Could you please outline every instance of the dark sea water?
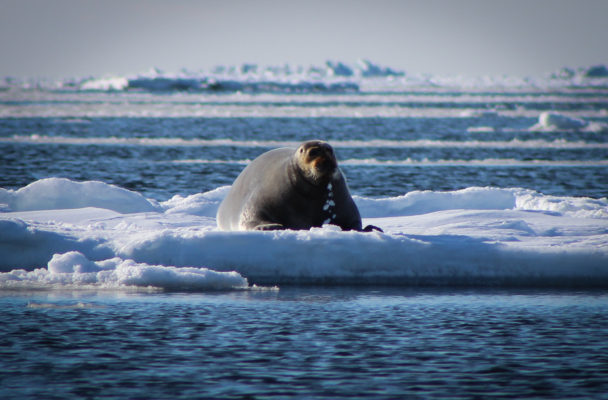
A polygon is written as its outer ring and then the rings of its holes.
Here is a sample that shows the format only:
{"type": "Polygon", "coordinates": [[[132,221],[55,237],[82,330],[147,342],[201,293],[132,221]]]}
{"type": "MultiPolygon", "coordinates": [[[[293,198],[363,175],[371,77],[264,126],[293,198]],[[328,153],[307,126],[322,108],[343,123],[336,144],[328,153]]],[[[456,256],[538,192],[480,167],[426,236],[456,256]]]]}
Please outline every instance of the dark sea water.
{"type": "Polygon", "coordinates": [[[437,91],[327,95],[233,95],[58,92],[6,92],[0,101],[0,158],[0,187],[17,189],[44,177],[64,177],[76,180],[100,180],[134,190],[162,202],[176,194],[187,195],[231,184],[246,163],[270,148],[292,146],[309,139],[325,139],[333,145],[353,193],[371,197],[397,196],[415,190],[453,190],[474,186],[523,187],[554,195],[608,197],[608,92],[604,89],[509,91],[503,93],[470,91],[437,91]],[[566,125],[532,129],[542,113],[552,113],[589,124],[586,128],[566,125]]]}
{"type": "Polygon", "coordinates": [[[282,288],[276,291],[193,294],[52,292],[0,293],[0,399],[154,398],[161,399],[367,398],[390,399],[400,398],[435,399],[513,398],[596,399],[608,398],[608,293],[602,292],[349,288],[282,288]]]}

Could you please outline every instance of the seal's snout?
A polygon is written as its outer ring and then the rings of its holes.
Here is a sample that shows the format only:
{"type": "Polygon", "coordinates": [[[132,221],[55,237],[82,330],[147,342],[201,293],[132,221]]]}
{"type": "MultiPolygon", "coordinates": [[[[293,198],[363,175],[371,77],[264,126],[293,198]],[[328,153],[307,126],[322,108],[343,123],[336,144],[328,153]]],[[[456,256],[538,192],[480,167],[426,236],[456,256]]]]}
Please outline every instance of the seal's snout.
{"type": "Polygon", "coordinates": [[[308,160],[312,167],[316,170],[322,173],[333,172],[337,167],[337,162],[333,150],[329,144],[320,142],[312,146],[308,150],[308,160]]]}
{"type": "Polygon", "coordinates": [[[335,159],[331,155],[323,154],[313,160],[312,164],[315,169],[321,171],[326,172],[330,172],[334,170],[337,166],[335,159]]]}
{"type": "Polygon", "coordinates": [[[308,179],[312,184],[323,186],[335,175],[336,171],[339,171],[337,160],[332,147],[328,143],[321,141],[310,141],[302,144],[298,149],[296,153],[297,164],[301,171],[308,179]]]}

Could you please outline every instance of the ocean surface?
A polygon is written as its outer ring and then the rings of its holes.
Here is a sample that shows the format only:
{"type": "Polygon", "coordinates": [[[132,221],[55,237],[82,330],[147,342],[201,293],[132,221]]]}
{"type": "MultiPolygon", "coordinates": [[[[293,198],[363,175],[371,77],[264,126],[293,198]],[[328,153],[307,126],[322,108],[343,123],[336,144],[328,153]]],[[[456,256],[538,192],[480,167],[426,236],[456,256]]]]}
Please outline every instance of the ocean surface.
{"type": "Polygon", "coordinates": [[[367,398],[555,398],[608,399],[608,295],[605,270],[608,205],[608,81],[601,69],[569,70],[541,79],[489,78],[470,80],[412,76],[366,63],[356,70],[340,63],[308,71],[258,68],[221,68],[210,74],[164,74],[158,71],[132,77],[71,79],[59,82],[0,80],[0,241],[0,399],[156,398],[160,399],[367,398]],[[364,217],[384,227],[387,234],[371,237],[325,229],[309,233],[245,234],[233,236],[215,231],[213,215],[226,189],[249,161],[268,149],[296,145],[312,138],[330,142],[364,217]],[[557,287],[534,288],[548,274],[557,287]],[[580,266],[576,290],[564,288],[580,266]],[[376,267],[376,259],[385,269],[370,277],[364,269],[376,267]]]}
{"type": "MultiPolygon", "coordinates": [[[[271,102],[249,95],[208,96],[192,94],[137,94],[43,93],[51,99],[21,101],[10,108],[47,115],[3,117],[0,111],[0,143],[2,147],[0,185],[5,188],[19,188],[44,177],[64,177],[80,180],[100,180],[134,190],[158,200],[166,200],[174,195],[206,191],[231,183],[247,162],[263,152],[276,147],[293,146],[303,141],[318,138],[329,141],[335,148],[353,194],[377,197],[401,195],[413,190],[452,190],[475,186],[516,187],[531,188],[546,194],[599,197],[608,197],[606,178],[608,153],[607,130],[597,131],[550,125],[533,130],[543,112],[557,111],[572,116],[589,115],[587,123],[608,124],[608,93],[608,89],[592,95],[576,93],[546,93],[547,101],[539,93],[519,93],[515,95],[434,93],[370,95],[308,95],[274,96],[271,102]],[[232,112],[235,107],[236,117],[196,117],[196,108],[209,113],[232,112]],[[149,109],[161,109],[158,116],[129,116],[145,114],[149,109]],[[405,116],[374,116],[374,111],[392,113],[405,116]],[[356,116],[361,108],[371,116],[356,116]],[[313,117],[317,111],[328,116],[313,117]],[[64,115],[71,109],[75,115],[64,115]]],[[[25,93],[31,98],[37,93],[25,93]]]]}
{"type": "Polygon", "coordinates": [[[159,399],[345,398],[414,399],[445,398],[537,398],[572,399],[607,398],[608,388],[608,300],[606,292],[350,288],[283,288],[278,291],[216,293],[161,294],[85,292],[0,293],[1,318],[0,329],[0,396],[4,399],[152,398],[159,399]]]}

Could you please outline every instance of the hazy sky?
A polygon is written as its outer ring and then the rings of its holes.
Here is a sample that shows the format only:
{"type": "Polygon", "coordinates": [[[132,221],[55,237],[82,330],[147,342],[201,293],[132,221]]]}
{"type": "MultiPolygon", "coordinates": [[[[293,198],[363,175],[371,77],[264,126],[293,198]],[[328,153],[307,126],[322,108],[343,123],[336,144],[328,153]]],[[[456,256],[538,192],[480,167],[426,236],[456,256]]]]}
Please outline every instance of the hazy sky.
{"type": "Polygon", "coordinates": [[[267,65],[297,64],[302,65],[320,65],[329,59],[353,63],[360,58],[367,58],[377,63],[415,73],[461,74],[470,76],[491,74],[536,75],[554,71],[564,66],[578,67],[608,62],[608,0],[515,0],[421,1],[371,0],[236,1],[224,0],[211,1],[51,0],[0,0],[0,76],[30,76],[63,77],[138,73],[155,66],[168,71],[177,71],[183,67],[190,69],[209,68],[215,65],[251,62],[267,65]]]}

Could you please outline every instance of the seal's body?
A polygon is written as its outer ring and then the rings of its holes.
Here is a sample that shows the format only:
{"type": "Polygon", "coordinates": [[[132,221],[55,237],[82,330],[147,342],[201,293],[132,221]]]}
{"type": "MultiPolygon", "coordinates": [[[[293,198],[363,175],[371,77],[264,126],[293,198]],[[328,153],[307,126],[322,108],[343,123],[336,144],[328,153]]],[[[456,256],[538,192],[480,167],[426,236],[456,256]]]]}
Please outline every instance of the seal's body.
{"type": "Polygon", "coordinates": [[[217,213],[217,224],[221,230],[267,230],[288,229],[301,230],[321,226],[326,223],[337,225],[344,230],[361,230],[361,220],[359,212],[350,194],[343,175],[338,166],[333,150],[329,144],[321,141],[310,141],[302,144],[297,149],[281,148],[266,152],[251,162],[236,179],[226,197],[222,202],[217,213]]]}

